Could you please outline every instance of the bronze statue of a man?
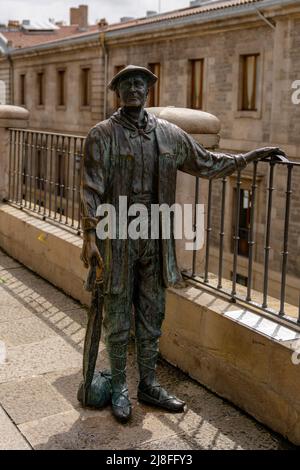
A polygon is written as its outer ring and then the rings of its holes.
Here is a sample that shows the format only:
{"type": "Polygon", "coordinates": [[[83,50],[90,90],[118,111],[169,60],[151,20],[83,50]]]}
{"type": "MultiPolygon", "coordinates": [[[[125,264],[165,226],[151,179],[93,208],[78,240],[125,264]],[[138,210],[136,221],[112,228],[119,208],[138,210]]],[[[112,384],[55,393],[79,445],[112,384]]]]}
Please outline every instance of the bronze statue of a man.
{"type": "Polygon", "coordinates": [[[226,176],[256,160],[285,154],[279,148],[263,148],[241,155],[232,155],[209,152],[186,133],[175,125],[155,117],[144,109],[149,89],[158,78],[147,68],[129,65],[114,76],[108,87],[120,97],[122,107],[109,118],[91,129],[86,140],[82,180],[82,216],[84,235],[82,258],[86,267],[97,264],[103,271],[104,326],[107,350],[111,367],[111,397],[113,414],[118,420],[127,421],[131,415],[131,407],[126,380],[126,366],[127,346],[130,334],[132,313],[134,309],[135,327],[135,337],[140,378],[138,389],[138,400],[176,412],[183,411],[185,403],[167,392],[156,380],[155,371],[158,354],[158,345],[165,308],[165,291],[168,286],[174,286],[182,280],[176,261],[174,238],[172,231],[169,239],[133,238],[119,236],[123,228],[116,225],[116,238],[101,240],[96,235],[98,220],[96,213],[98,207],[105,203],[113,204],[118,214],[120,196],[127,197],[129,207],[132,203],[140,203],[148,207],[152,204],[175,204],[176,171],[180,170],[196,176],[207,178],[218,178],[226,176]]]}

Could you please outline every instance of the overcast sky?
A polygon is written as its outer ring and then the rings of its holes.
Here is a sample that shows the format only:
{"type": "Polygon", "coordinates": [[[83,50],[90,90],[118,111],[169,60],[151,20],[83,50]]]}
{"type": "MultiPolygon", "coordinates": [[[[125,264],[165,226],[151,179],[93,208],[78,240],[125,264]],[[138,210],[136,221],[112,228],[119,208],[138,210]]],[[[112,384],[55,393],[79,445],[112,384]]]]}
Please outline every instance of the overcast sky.
{"type": "Polygon", "coordinates": [[[58,21],[63,20],[69,22],[69,8],[81,4],[87,4],[89,7],[89,21],[92,25],[98,19],[105,17],[110,23],[119,21],[120,17],[125,16],[143,17],[147,10],[154,10],[158,11],[159,3],[161,4],[161,12],[168,11],[189,6],[189,0],[159,0],[131,0],[0,0],[0,23],[6,23],[10,19],[22,20],[22,19],[45,20],[52,18],[58,21]]]}

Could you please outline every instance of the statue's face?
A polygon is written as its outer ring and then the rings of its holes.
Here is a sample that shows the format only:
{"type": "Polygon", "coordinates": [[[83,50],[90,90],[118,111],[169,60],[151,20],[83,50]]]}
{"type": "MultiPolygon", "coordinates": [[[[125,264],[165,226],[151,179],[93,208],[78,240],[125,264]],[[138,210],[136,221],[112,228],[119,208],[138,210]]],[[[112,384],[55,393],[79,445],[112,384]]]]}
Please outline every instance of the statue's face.
{"type": "Polygon", "coordinates": [[[148,92],[148,85],[146,77],[141,74],[132,74],[120,79],[117,92],[120,98],[122,105],[128,107],[142,107],[145,103],[147,98],[148,92]]]}

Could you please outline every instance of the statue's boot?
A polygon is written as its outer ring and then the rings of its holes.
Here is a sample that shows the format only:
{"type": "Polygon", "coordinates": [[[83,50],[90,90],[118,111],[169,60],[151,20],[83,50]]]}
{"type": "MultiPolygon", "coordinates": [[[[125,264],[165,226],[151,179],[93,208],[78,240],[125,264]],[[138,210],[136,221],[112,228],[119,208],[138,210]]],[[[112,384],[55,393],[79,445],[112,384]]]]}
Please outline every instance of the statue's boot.
{"type": "Polygon", "coordinates": [[[173,412],[180,412],[184,411],[185,402],[170,394],[157,382],[155,375],[155,370],[158,357],[158,340],[146,340],[148,341],[143,341],[137,344],[137,357],[140,375],[140,380],[138,388],[138,400],[173,412]]]}
{"type": "Polygon", "coordinates": [[[129,398],[128,389],[126,382],[126,370],[127,348],[127,344],[111,344],[107,346],[107,349],[111,366],[111,372],[112,376],[111,380],[112,396],[112,412],[116,419],[121,422],[125,422],[130,419],[132,410],[131,403],[129,398]]]}

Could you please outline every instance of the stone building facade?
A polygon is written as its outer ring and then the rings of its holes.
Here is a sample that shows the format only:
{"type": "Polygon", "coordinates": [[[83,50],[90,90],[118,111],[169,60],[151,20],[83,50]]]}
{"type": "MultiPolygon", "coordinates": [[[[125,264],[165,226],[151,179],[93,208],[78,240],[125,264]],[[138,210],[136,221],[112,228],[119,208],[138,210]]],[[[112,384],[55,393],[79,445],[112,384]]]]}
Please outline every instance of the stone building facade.
{"type": "MultiPolygon", "coordinates": [[[[0,59],[0,78],[7,88],[7,101],[24,106],[30,111],[30,128],[84,135],[92,125],[110,115],[117,106],[115,96],[106,90],[106,84],[118,69],[130,63],[147,66],[159,71],[159,89],[151,100],[153,105],[191,107],[194,101],[196,67],[201,68],[197,80],[201,79],[201,109],[217,116],[221,122],[220,149],[238,153],[264,146],[278,146],[283,148],[291,160],[298,161],[300,157],[300,105],[292,103],[293,83],[300,78],[300,3],[295,0],[229,0],[207,2],[177,11],[111,25],[103,23],[85,31],[55,39],[15,48],[13,43],[8,47],[9,34],[2,32],[3,53],[0,59]],[[43,86],[43,103],[38,103],[38,92],[43,86]],[[249,104],[243,103],[248,92],[249,104]],[[25,92],[25,103],[20,102],[25,92]]],[[[271,279],[269,287],[271,294],[278,297],[285,207],[286,169],[277,167],[275,184],[270,257],[271,279]]],[[[297,192],[300,170],[295,166],[293,180],[293,198],[291,212],[287,299],[294,304],[298,302],[300,263],[300,200],[297,192]]],[[[259,164],[258,171],[257,208],[255,219],[256,227],[256,243],[254,249],[254,287],[261,291],[263,273],[264,247],[268,177],[266,164],[259,164]]],[[[233,198],[237,182],[232,176],[227,183],[224,276],[230,279],[232,262],[232,236],[234,211],[233,198]]],[[[212,239],[215,246],[219,240],[220,220],[218,209],[220,205],[221,181],[213,183],[212,239]]],[[[178,177],[178,199],[183,202],[194,200],[194,179],[181,173],[178,177]]],[[[243,174],[241,186],[245,212],[242,216],[248,218],[252,171],[249,167],[243,174]]],[[[241,282],[247,284],[248,254],[241,248],[238,265],[238,272],[241,282]]],[[[210,270],[217,273],[218,249],[213,247],[210,260],[210,270]]],[[[179,257],[184,268],[190,267],[191,256],[186,254],[179,257]]],[[[201,181],[200,201],[205,200],[207,182],[201,181]]],[[[197,264],[199,272],[203,270],[203,255],[200,251],[197,264]]]]}

